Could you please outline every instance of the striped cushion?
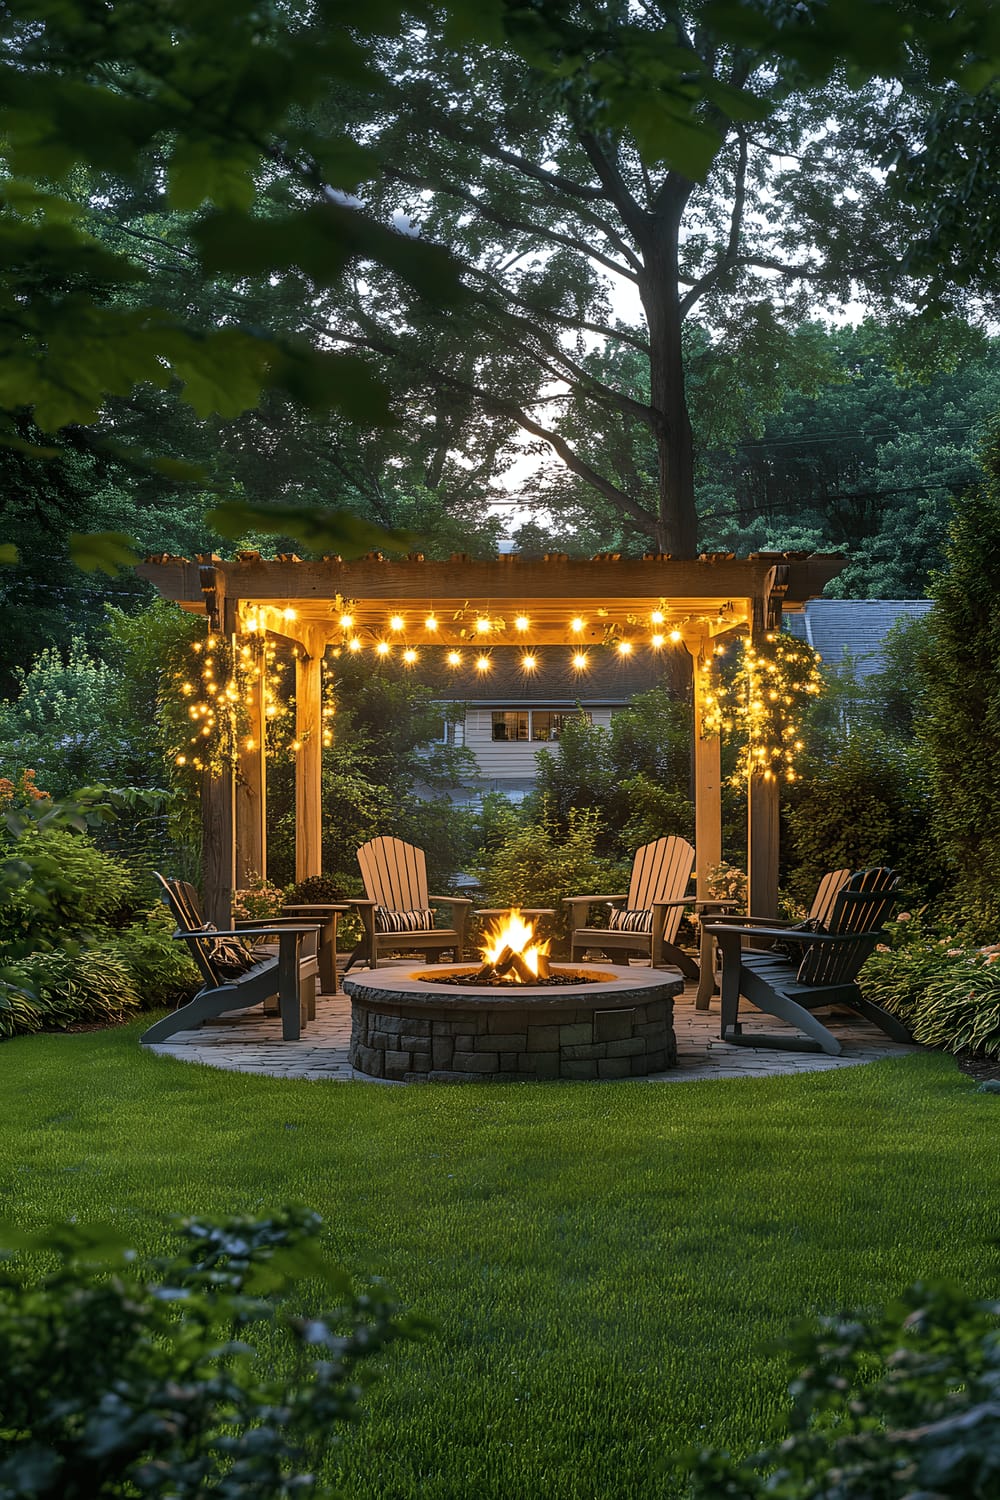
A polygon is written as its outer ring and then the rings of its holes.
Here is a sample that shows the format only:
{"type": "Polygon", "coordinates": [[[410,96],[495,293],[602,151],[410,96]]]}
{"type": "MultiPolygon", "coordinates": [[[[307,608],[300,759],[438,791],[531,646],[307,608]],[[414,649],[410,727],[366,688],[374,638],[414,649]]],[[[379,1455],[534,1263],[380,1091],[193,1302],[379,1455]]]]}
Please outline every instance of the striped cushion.
{"type": "Polygon", "coordinates": [[[374,911],[375,930],[379,933],[400,933],[432,930],[434,925],[434,914],[431,908],[411,910],[395,910],[375,904],[374,911]]]}
{"type": "MultiPolygon", "coordinates": [[[[235,978],[249,971],[257,961],[247,944],[238,938],[227,936],[210,939],[207,945],[209,962],[222,978],[235,978]]],[[[213,923],[206,923],[202,930],[208,934],[216,933],[217,929],[213,923]]]]}
{"type": "Polygon", "coordinates": [[[652,933],[652,909],[642,909],[612,908],[609,917],[609,930],[640,933],[652,933]]]}

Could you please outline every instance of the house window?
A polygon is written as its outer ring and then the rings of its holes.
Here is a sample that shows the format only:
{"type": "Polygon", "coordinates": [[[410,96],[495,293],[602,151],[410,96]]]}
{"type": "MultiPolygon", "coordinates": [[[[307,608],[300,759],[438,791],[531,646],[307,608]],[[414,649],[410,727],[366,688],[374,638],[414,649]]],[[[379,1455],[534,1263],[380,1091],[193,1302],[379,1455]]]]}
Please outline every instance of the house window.
{"type": "Polygon", "coordinates": [[[545,743],[558,741],[565,721],[582,714],[587,723],[593,722],[591,712],[577,709],[569,710],[551,710],[536,709],[526,710],[492,711],[492,741],[498,742],[532,741],[545,743]]]}
{"type": "Polygon", "coordinates": [[[492,716],[492,741],[499,742],[527,741],[529,737],[529,715],[527,710],[515,710],[513,711],[493,711],[492,716]]]}
{"type": "Polygon", "coordinates": [[[591,712],[575,709],[562,711],[548,710],[533,710],[531,716],[531,737],[532,741],[553,742],[559,740],[564,724],[572,718],[582,716],[588,724],[593,722],[591,712]]]}

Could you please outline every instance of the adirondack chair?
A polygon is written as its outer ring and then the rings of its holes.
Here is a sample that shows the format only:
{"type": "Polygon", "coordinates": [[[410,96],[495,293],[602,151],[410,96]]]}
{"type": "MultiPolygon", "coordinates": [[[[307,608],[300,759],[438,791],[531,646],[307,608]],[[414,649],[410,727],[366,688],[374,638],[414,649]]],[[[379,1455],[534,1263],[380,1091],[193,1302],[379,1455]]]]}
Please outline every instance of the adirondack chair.
{"type": "Polygon", "coordinates": [[[895,903],[898,879],[890,869],[878,868],[853,872],[834,894],[824,932],[806,932],[789,927],[721,922],[708,924],[722,952],[721,1035],[724,1041],[747,1046],[841,1053],[842,1045],[812,1011],[835,1003],[856,1011],[897,1041],[912,1042],[912,1036],[895,1017],[864,998],[856,982],[858,972],[883,935],[881,924],[888,918],[895,903]],[[744,1033],[739,1018],[739,1001],[741,994],[760,1010],[781,1018],[806,1035],[744,1033]],[[746,939],[770,938],[795,951],[794,959],[781,950],[744,947],[746,939]]]}
{"type": "Polygon", "coordinates": [[[653,967],[676,966],[689,979],[698,980],[699,967],[675,942],[684,906],[695,898],[684,895],[694,866],[695,852],[689,841],[671,835],[642,846],[635,852],[628,894],[565,897],[572,931],[571,957],[580,960],[588,949],[597,949],[609,956],[617,954],[649,956],[653,967]],[[591,905],[606,902],[611,908],[609,928],[598,928],[586,926],[591,905]]]}
{"type": "Polygon", "coordinates": [[[141,1039],[143,1043],[161,1042],[178,1031],[189,1029],[223,1013],[278,999],[283,1040],[298,1040],[304,1016],[314,1016],[319,924],[280,921],[253,926],[245,925],[237,930],[219,931],[204,922],[196,892],[190,884],[156,875],[162,898],[178,924],[174,937],[186,942],[205,983],[191,1000],[147,1029],[141,1039]],[[257,954],[248,949],[243,939],[257,937],[277,939],[278,953],[257,954]]]}
{"type": "Polygon", "coordinates": [[[472,899],[429,895],[424,851],[395,837],[377,837],[356,850],[367,898],[352,901],[364,923],[365,935],[347,962],[345,973],[363,956],[371,970],[377,967],[379,958],[391,952],[425,951],[429,961],[439,961],[443,952],[451,950],[457,963],[464,958],[465,931],[472,899]],[[451,927],[435,928],[433,907],[441,904],[451,907],[451,927]]]}

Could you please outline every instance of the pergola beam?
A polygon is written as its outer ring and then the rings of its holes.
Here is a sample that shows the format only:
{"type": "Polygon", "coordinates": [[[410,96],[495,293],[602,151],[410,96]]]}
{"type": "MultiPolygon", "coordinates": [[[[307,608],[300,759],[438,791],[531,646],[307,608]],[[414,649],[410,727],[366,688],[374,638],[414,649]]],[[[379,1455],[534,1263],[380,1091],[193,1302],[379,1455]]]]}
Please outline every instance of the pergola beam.
{"type": "MultiPolygon", "coordinates": [[[[708,555],[691,562],[655,555],[637,559],[604,556],[588,561],[558,555],[534,560],[512,555],[481,562],[461,555],[440,563],[417,556],[394,562],[375,554],[347,563],[336,557],[308,562],[289,555],[268,562],[255,553],[242,553],[231,562],[207,553],[192,560],[165,555],[150,558],[135,571],[187,611],[206,613],[212,628],[270,635],[296,644],[296,878],[321,873],[322,658],[327,649],[371,648],[379,639],[420,652],[433,646],[474,650],[548,645],[593,646],[625,638],[649,647],[654,633],[681,638],[694,663],[696,830],[698,895],[704,897],[707,871],[722,860],[719,739],[704,733],[704,703],[699,664],[710,657],[715,639],[735,629],[751,630],[755,639],[780,625],[782,608],[798,609],[842,570],[844,558],[801,554],[708,555]],[[476,629],[479,618],[491,621],[487,632],[476,629]],[[389,623],[394,612],[403,620],[396,630],[389,623]],[[584,622],[578,631],[569,626],[576,615],[584,622]],[[436,629],[424,623],[432,613],[436,629]],[[528,622],[515,629],[519,614],[528,622]]],[[[234,806],[233,777],[206,778],[203,794],[205,900],[211,919],[224,926],[234,880],[266,872],[263,705],[254,703],[234,806]]],[[[754,776],[748,792],[750,899],[754,913],[772,914],[777,904],[778,783],[754,776]]]]}

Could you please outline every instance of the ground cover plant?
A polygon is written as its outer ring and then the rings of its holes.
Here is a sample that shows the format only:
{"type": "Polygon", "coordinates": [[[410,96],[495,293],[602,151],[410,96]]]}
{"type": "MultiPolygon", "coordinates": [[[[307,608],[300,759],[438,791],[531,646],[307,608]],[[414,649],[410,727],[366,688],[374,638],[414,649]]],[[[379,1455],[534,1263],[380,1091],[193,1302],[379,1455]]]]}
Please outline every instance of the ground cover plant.
{"type": "Polygon", "coordinates": [[[771,1348],[803,1315],[885,1305],[914,1281],[948,1275],[974,1296],[995,1295],[999,1223],[995,1096],[981,1093],[941,1054],[799,1077],[700,1083],[409,1088],[295,1082],[209,1070],[143,1053],[133,1026],[98,1033],[17,1038],[0,1048],[6,1128],[0,1139],[0,1192],[7,1218],[31,1228],[70,1216],[113,1223],[143,1252],[163,1244],[172,1212],[259,1214],[282,1202],[307,1202],[326,1219],[325,1249],[357,1277],[384,1276],[400,1304],[436,1322],[428,1341],[390,1349],[366,1419],[347,1439],[333,1477],[349,1500],[453,1500],[457,1496],[574,1500],[606,1495],[662,1500],[685,1493],[669,1456],[691,1446],[757,1452],[787,1402],[785,1357],[771,1348]]]}

